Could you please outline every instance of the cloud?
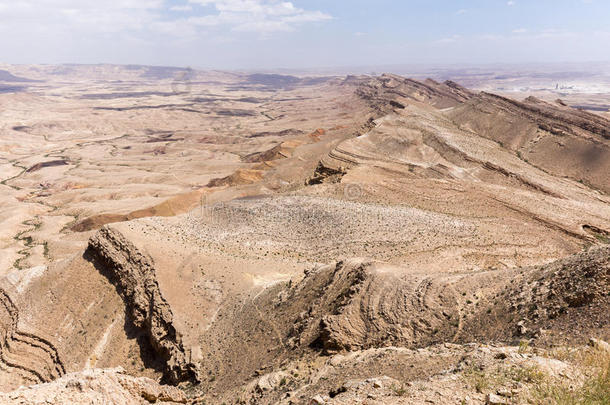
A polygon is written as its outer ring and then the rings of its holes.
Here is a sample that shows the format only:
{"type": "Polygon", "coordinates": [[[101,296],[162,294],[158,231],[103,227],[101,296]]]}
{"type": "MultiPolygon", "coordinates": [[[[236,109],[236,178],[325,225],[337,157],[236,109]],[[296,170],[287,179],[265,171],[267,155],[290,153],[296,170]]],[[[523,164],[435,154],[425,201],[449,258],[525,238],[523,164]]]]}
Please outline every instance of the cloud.
{"type": "Polygon", "coordinates": [[[191,5],[180,5],[176,6],[173,6],[169,8],[171,11],[184,12],[192,11],[193,9],[191,5]]]}
{"type": "Polygon", "coordinates": [[[517,3],[515,1],[511,0],[507,2],[507,5],[509,6],[513,6],[517,3]]]}
{"type": "Polygon", "coordinates": [[[529,31],[525,28],[517,28],[519,29],[514,29],[512,32],[512,33],[517,34],[523,34],[528,32],[529,31]]]}
{"type": "Polygon", "coordinates": [[[186,35],[193,35],[204,30],[215,28],[238,32],[258,32],[266,34],[281,31],[292,31],[305,24],[331,20],[331,16],[320,11],[301,9],[290,2],[278,0],[186,0],[181,4],[170,4],[167,0],[21,0],[0,0],[0,33],[26,32],[71,33],[79,36],[111,33],[137,35],[145,38],[152,32],[179,37],[186,35]]]}
{"type": "Polygon", "coordinates": [[[452,44],[458,42],[462,37],[459,35],[452,35],[454,36],[444,38],[434,41],[435,44],[441,44],[439,45],[448,44],[452,44]]]}
{"type": "Polygon", "coordinates": [[[0,0],[0,18],[3,22],[2,28],[10,28],[26,31],[45,32],[106,33],[126,31],[133,31],[143,29],[157,18],[158,13],[163,9],[164,0],[112,0],[106,1],[82,0],[22,0],[18,2],[7,0],[0,0]]]}
{"type": "Polygon", "coordinates": [[[234,31],[267,33],[277,31],[291,31],[302,24],[331,20],[332,16],[320,11],[310,11],[295,7],[293,3],[275,0],[189,0],[189,3],[207,7],[213,7],[217,13],[206,15],[200,19],[192,19],[191,23],[209,26],[225,26],[234,31]]]}

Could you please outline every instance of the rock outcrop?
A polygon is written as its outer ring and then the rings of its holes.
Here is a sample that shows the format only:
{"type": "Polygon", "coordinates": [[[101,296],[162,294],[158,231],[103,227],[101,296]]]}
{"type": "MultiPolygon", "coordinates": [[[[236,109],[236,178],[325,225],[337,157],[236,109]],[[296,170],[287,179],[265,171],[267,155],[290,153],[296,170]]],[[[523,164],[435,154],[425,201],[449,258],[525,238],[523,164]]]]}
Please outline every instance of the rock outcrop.
{"type": "Polygon", "coordinates": [[[391,74],[386,74],[373,78],[368,77],[353,81],[346,81],[346,84],[357,85],[356,94],[366,101],[383,116],[394,109],[404,109],[406,105],[413,103],[424,103],[439,109],[451,107],[464,103],[474,95],[471,91],[451,81],[439,83],[431,79],[420,81],[414,80],[391,74]]]}
{"type": "Polygon", "coordinates": [[[446,114],[451,120],[463,129],[474,132],[479,136],[498,142],[504,147],[513,151],[524,160],[548,172],[569,177],[604,191],[610,191],[610,182],[608,174],[610,170],[610,121],[601,116],[560,104],[547,102],[531,97],[520,102],[488,93],[480,93],[446,114]]]}
{"type": "Polygon", "coordinates": [[[303,280],[280,294],[277,309],[280,313],[298,313],[298,308],[302,308],[289,333],[289,338],[297,344],[315,347],[329,351],[349,351],[388,346],[423,347],[442,342],[500,341],[514,342],[529,334],[523,330],[531,330],[531,335],[541,329],[553,329],[573,338],[608,332],[610,325],[606,315],[610,309],[610,247],[596,249],[544,266],[509,271],[437,276],[431,276],[388,265],[353,260],[323,267],[307,274],[303,280]],[[569,324],[578,326],[568,329],[569,324]]]}
{"type": "Polygon", "coordinates": [[[187,357],[181,339],[174,326],[172,309],[162,295],[156,277],[154,265],[146,254],[142,253],[128,240],[121,234],[108,227],[104,227],[89,241],[89,246],[94,256],[104,264],[110,279],[115,285],[119,293],[124,300],[131,321],[138,328],[142,329],[148,334],[151,344],[156,352],[166,363],[165,376],[169,382],[176,383],[183,381],[197,381],[197,370],[187,357]]]}
{"type": "Polygon", "coordinates": [[[0,401],[4,404],[12,404],[31,405],[44,403],[63,404],[119,404],[130,405],[153,404],[167,405],[187,403],[187,398],[182,391],[174,387],[162,386],[148,378],[136,378],[125,374],[122,368],[114,369],[97,369],[68,374],[52,382],[19,389],[8,393],[0,393],[0,401]]]}
{"type": "Polygon", "coordinates": [[[19,330],[19,310],[5,291],[0,288],[0,318],[2,325],[2,334],[0,338],[0,364],[7,372],[2,374],[3,386],[10,386],[21,382],[38,383],[49,382],[64,375],[66,371],[57,350],[50,341],[35,334],[19,330]]]}

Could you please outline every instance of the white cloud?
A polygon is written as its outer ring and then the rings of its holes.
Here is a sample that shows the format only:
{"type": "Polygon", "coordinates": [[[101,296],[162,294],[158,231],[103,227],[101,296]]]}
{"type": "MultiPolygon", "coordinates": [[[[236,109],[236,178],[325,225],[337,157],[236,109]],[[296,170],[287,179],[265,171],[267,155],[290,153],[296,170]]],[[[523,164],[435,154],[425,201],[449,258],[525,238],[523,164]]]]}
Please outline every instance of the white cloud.
{"type": "Polygon", "coordinates": [[[511,0],[507,2],[507,5],[509,6],[513,6],[517,3],[515,1],[511,0]]]}
{"type": "Polygon", "coordinates": [[[459,35],[452,35],[454,36],[444,38],[434,41],[435,44],[452,44],[458,42],[462,37],[459,35]]]}
{"type": "Polygon", "coordinates": [[[192,6],[188,5],[182,5],[178,6],[174,6],[170,7],[170,10],[173,11],[184,12],[191,11],[193,10],[192,6]]]}
{"type": "Polygon", "coordinates": [[[0,0],[0,18],[3,22],[2,27],[6,28],[11,25],[16,25],[25,31],[32,30],[55,32],[96,33],[104,33],[141,30],[156,19],[164,4],[164,0],[113,0],[107,1],[83,0],[22,0],[18,2],[7,0],[0,0]]]}
{"type": "Polygon", "coordinates": [[[168,0],[21,0],[0,0],[0,32],[31,31],[46,31],[51,34],[60,32],[73,33],[78,35],[119,33],[146,36],[152,31],[174,36],[193,35],[200,31],[214,27],[225,28],[231,31],[244,31],[265,33],[294,30],[303,24],[330,20],[331,16],[320,11],[311,11],[296,7],[290,2],[275,0],[187,0],[181,5],[168,5],[168,0]],[[181,12],[178,15],[170,12],[181,12]]]}
{"type": "Polygon", "coordinates": [[[512,32],[516,34],[521,34],[526,33],[529,31],[525,28],[517,28],[519,29],[514,29],[512,32]]]}
{"type": "Polygon", "coordinates": [[[319,11],[309,11],[296,7],[290,2],[274,0],[189,0],[189,3],[204,6],[211,6],[216,10],[216,14],[210,14],[198,19],[191,20],[195,24],[200,24],[208,26],[226,26],[235,31],[257,32],[266,33],[277,31],[292,31],[300,24],[331,20],[331,16],[319,11]]]}

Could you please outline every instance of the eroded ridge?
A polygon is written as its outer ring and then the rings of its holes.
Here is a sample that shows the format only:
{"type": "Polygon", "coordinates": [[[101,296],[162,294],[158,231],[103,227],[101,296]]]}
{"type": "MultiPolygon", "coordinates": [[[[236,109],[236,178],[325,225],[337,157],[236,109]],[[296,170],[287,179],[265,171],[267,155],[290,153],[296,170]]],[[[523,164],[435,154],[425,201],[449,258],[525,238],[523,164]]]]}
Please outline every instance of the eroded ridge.
{"type": "Polygon", "coordinates": [[[136,327],[145,331],[148,335],[152,346],[158,355],[164,360],[166,364],[165,377],[168,381],[175,383],[183,381],[197,381],[198,377],[195,367],[188,359],[180,337],[173,324],[173,315],[172,310],[160,292],[159,285],[155,277],[155,269],[150,257],[140,251],[120,233],[104,226],[95,236],[90,239],[89,247],[95,256],[103,262],[110,279],[115,285],[124,302],[131,321],[136,327]]]}
{"type": "Polygon", "coordinates": [[[610,287],[610,248],[599,248],[546,265],[509,271],[435,276],[413,273],[403,268],[357,260],[351,260],[323,267],[307,274],[301,282],[279,294],[278,310],[285,313],[297,310],[297,306],[305,309],[305,313],[300,312],[288,334],[288,339],[328,351],[357,350],[386,346],[423,347],[442,342],[500,341],[511,342],[526,335],[532,337],[542,329],[552,329],[567,335],[578,336],[579,329],[606,327],[603,315],[610,307],[607,291],[610,287]],[[567,325],[576,318],[580,319],[578,327],[568,330],[567,325]]]}
{"type": "Polygon", "coordinates": [[[42,383],[49,382],[64,375],[66,371],[56,348],[50,341],[35,334],[19,330],[19,311],[5,290],[0,289],[1,316],[3,327],[0,342],[0,360],[3,371],[3,379],[18,380],[34,383],[42,383]]]}

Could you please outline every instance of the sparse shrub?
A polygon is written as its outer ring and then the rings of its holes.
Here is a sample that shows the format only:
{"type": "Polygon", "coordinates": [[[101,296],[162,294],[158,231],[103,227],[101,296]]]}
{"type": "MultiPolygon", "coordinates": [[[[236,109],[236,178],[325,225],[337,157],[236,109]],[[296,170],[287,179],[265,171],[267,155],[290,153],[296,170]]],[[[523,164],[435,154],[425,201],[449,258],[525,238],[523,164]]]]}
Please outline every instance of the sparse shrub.
{"type": "Polygon", "coordinates": [[[592,349],[585,350],[566,350],[556,353],[552,353],[554,357],[562,357],[567,360],[586,368],[590,371],[587,375],[586,380],[579,386],[575,387],[571,387],[566,383],[559,383],[556,381],[545,381],[536,385],[534,389],[530,391],[530,403],[538,405],[546,404],[555,405],[610,405],[610,353],[592,349]]]}
{"type": "Polygon", "coordinates": [[[488,389],[491,385],[491,381],[488,375],[478,367],[472,367],[464,372],[464,376],[467,381],[478,393],[482,393],[488,389]]]}
{"type": "Polygon", "coordinates": [[[535,366],[527,367],[522,366],[498,367],[493,370],[483,370],[479,367],[473,366],[464,372],[463,376],[468,384],[472,387],[479,393],[485,393],[501,387],[506,387],[514,385],[515,383],[540,384],[544,381],[545,376],[543,372],[535,366]]]}
{"type": "Polygon", "coordinates": [[[522,354],[527,353],[529,352],[530,348],[530,346],[529,341],[523,340],[522,339],[519,343],[519,346],[518,353],[522,354]]]}
{"type": "Polygon", "coordinates": [[[545,374],[541,370],[534,366],[524,367],[512,368],[510,371],[510,376],[513,381],[527,383],[539,384],[543,382],[545,378],[545,374]]]}
{"type": "Polygon", "coordinates": [[[595,238],[600,242],[604,244],[610,244],[610,237],[602,234],[597,233],[596,235],[595,233],[595,238]]]}
{"type": "Polygon", "coordinates": [[[395,395],[400,396],[402,396],[401,397],[406,395],[407,391],[406,387],[403,385],[402,385],[399,387],[392,385],[391,388],[395,395]]]}

